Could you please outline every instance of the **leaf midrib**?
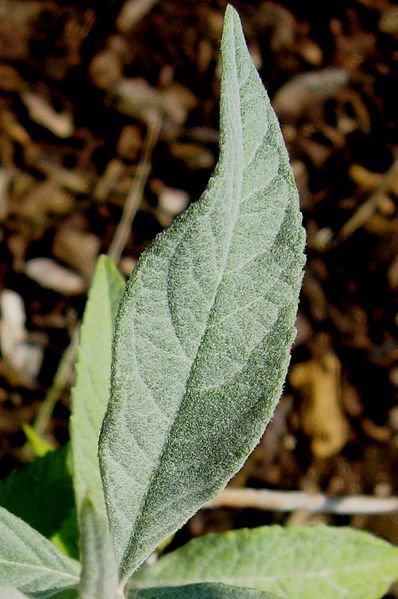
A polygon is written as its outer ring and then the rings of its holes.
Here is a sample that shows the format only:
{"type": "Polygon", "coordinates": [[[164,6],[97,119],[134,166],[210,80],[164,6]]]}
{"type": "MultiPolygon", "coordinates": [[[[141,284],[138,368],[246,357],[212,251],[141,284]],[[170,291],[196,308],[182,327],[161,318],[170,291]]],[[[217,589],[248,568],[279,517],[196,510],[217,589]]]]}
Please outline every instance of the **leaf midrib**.
{"type": "Polygon", "coordinates": [[[54,574],[59,574],[64,577],[71,578],[74,583],[78,582],[79,578],[75,575],[68,572],[51,568],[47,566],[44,566],[32,564],[28,564],[25,562],[19,562],[15,561],[7,560],[0,558],[0,565],[12,565],[17,567],[21,567],[21,569],[29,569],[47,572],[54,574]]]}
{"type": "MultiPolygon", "coordinates": [[[[193,372],[211,321],[213,313],[224,277],[228,260],[229,252],[237,220],[238,220],[240,211],[238,209],[230,230],[225,257],[216,286],[212,303],[204,329],[192,362],[185,386],[185,392],[181,399],[176,415],[165,437],[163,448],[148,485],[148,490],[152,487],[157,478],[162,468],[162,464],[169,445],[169,441],[175,428],[176,422],[188,395],[189,383],[193,372]]],[[[123,580],[124,572],[124,566],[128,561],[128,557],[136,537],[138,527],[144,513],[150,497],[150,492],[146,492],[140,513],[134,524],[134,527],[125,551],[124,552],[120,564],[120,576],[123,580]]],[[[237,70],[235,38],[231,34],[235,58],[233,66],[238,91],[239,115],[239,125],[241,152],[241,163],[243,171],[243,129],[241,113],[241,102],[239,92],[240,88],[237,70]]],[[[222,165],[224,158],[223,148],[220,153],[219,166],[222,165]]],[[[239,199],[241,196],[243,178],[241,178],[240,184],[239,199]]],[[[132,574],[129,570],[126,579],[132,574]]],[[[231,27],[236,28],[233,22],[231,27]]],[[[231,193],[234,191],[232,186],[231,193]]]]}
{"type": "Polygon", "coordinates": [[[332,580],[334,576],[341,574],[367,570],[377,570],[381,568],[390,567],[397,567],[398,562],[398,558],[391,558],[382,562],[375,562],[374,560],[370,563],[348,566],[339,567],[334,569],[328,569],[311,572],[302,572],[298,571],[292,572],[282,572],[278,575],[262,575],[242,577],[220,577],[216,575],[210,578],[203,578],[199,575],[196,577],[180,579],[170,579],[162,580],[161,576],[150,581],[144,587],[139,584],[137,588],[150,588],[156,584],[162,584],[162,586],[177,586],[196,584],[200,582],[212,583],[215,582],[239,586],[251,584],[255,581],[264,582],[277,582],[280,580],[286,580],[286,578],[302,579],[315,578],[323,578],[327,580],[332,580]]]}

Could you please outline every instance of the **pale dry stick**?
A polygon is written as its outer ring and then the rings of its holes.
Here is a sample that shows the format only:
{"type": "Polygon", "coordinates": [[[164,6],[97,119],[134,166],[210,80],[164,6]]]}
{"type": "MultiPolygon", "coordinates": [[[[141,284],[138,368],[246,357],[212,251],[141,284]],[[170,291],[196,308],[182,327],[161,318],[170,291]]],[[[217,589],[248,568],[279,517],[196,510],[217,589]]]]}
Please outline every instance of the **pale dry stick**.
{"type": "Polygon", "coordinates": [[[386,173],[372,194],[368,198],[357,210],[349,220],[344,224],[339,233],[336,240],[338,242],[348,238],[350,236],[359,228],[363,226],[366,222],[374,213],[389,191],[392,185],[398,178],[398,160],[395,160],[391,167],[386,173]]]}
{"type": "MultiPolygon", "coordinates": [[[[129,193],[126,199],[124,210],[107,255],[118,263],[130,233],[132,223],[141,203],[143,191],[147,182],[151,167],[152,154],[160,133],[161,123],[161,116],[156,113],[148,124],[147,133],[143,144],[142,153],[129,193]]],[[[55,375],[53,383],[46,395],[38,411],[33,427],[40,434],[46,430],[57,401],[71,379],[78,348],[79,336],[79,325],[72,334],[71,340],[62,358],[55,375]]]]}
{"type": "Polygon", "coordinates": [[[53,380],[52,384],[38,410],[33,426],[36,432],[40,434],[44,433],[47,427],[55,406],[59,398],[72,376],[73,372],[73,367],[77,351],[79,338],[79,325],[76,325],[71,337],[70,342],[63,355],[53,380]]]}
{"type": "Polygon", "coordinates": [[[323,494],[313,494],[302,491],[282,491],[244,488],[240,489],[232,488],[226,488],[219,496],[204,505],[205,509],[222,507],[239,508],[249,508],[267,511],[288,512],[303,510],[313,513],[330,513],[350,515],[367,514],[378,514],[398,512],[398,497],[377,497],[362,495],[345,496],[345,497],[330,496],[323,494]]]}
{"type": "Polygon", "coordinates": [[[139,163],[128,195],[125,202],[122,216],[115,233],[107,255],[115,262],[119,262],[124,248],[130,235],[132,223],[141,203],[143,192],[149,176],[151,168],[151,159],[154,149],[159,137],[161,126],[161,117],[157,111],[153,112],[148,124],[147,134],[143,145],[141,158],[139,163]]]}

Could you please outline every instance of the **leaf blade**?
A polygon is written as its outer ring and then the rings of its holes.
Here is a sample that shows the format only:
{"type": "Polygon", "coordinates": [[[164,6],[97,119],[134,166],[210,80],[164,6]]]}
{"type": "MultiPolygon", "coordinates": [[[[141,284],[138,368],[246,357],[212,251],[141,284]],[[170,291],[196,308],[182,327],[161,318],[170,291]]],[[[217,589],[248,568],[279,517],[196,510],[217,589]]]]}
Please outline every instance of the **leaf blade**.
{"type": "Polygon", "coordinates": [[[347,528],[340,529],[317,525],[318,526],[287,527],[271,526],[248,530],[244,529],[200,537],[162,558],[155,564],[138,572],[131,581],[132,586],[144,587],[193,584],[200,581],[215,581],[238,586],[255,588],[295,599],[331,599],[348,596],[352,599],[379,599],[398,576],[398,549],[368,533],[347,528]]]}
{"type": "Polygon", "coordinates": [[[105,513],[105,508],[97,455],[98,451],[98,440],[102,421],[109,398],[109,389],[112,335],[117,307],[124,288],[124,281],[113,262],[105,256],[99,256],[87,302],[82,324],[76,370],[76,383],[72,392],[71,435],[76,502],[78,511],[88,491],[98,512],[105,513]]]}
{"type": "Polygon", "coordinates": [[[78,582],[79,564],[62,554],[46,539],[24,522],[4,509],[0,507],[0,586],[14,587],[23,592],[34,594],[38,597],[47,597],[63,589],[76,586],[78,582]]]}
{"type": "Polygon", "coordinates": [[[257,443],[280,395],[294,335],[294,322],[302,273],[304,240],[296,190],[279,126],[246,47],[238,16],[230,7],[226,14],[222,46],[224,68],[222,81],[220,158],[215,174],[202,198],[177,220],[141,257],[122,299],[116,325],[112,374],[112,398],[104,421],[99,448],[101,471],[111,529],[119,559],[121,580],[125,580],[158,544],[183,524],[202,504],[221,490],[257,443]]]}

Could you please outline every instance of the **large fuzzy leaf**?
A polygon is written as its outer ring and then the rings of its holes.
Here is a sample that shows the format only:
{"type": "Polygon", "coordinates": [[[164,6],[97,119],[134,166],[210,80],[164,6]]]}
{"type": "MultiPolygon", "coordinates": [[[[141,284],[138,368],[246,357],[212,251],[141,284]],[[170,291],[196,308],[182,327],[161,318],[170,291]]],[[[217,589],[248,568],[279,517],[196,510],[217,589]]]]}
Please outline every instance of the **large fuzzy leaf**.
{"type": "Polygon", "coordinates": [[[76,369],[76,383],[72,393],[71,433],[76,501],[78,512],[87,492],[98,513],[105,513],[102,485],[99,472],[98,455],[98,442],[101,425],[109,398],[109,384],[110,378],[112,337],[116,312],[124,287],[124,282],[111,259],[101,255],[98,262],[89,293],[81,330],[78,357],[76,369]]]}
{"type": "Polygon", "coordinates": [[[198,584],[194,585],[189,585],[178,587],[170,587],[146,589],[139,591],[132,591],[129,595],[129,599],[278,599],[274,596],[254,589],[246,589],[219,584],[198,584]]]}
{"type": "Polygon", "coordinates": [[[398,576],[398,548],[367,533],[347,528],[333,528],[324,526],[280,528],[276,525],[249,530],[245,529],[219,534],[207,535],[191,541],[183,547],[163,557],[152,567],[144,568],[133,577],[132,584],[139,587],[168,586],[217,581],[227,584],[264,590],[292,599],[333,599],[345,597],[352,599],[380,599],[398,576]]]}
{"type": "Polygon", "coordinates": [[[219,492],[242,464],[259,439],[280,395],[289,359],[302,274],[304,237],[296,189],[278,123],[247,49],[237,13],[229,6],[226,13],[222,45],[223,62],[220,157],[216,172],[202,198],[157,239],[141,258],[129,282],[118,313],[114,346],[111,401],[104,422],[100,443],[100,462],[112,535],[120,564],[120,578],[124,581],[160,542],[182,525],[202,504],[219,492]]]}
{"type": "Polygon", "coordinates": [[[61,554],[52,544],[27,524],[4,509],[0,507],[0,587],[14,587],[23,592],[39,598],[49,597],[62,589],[76,586],[78,582],[79,567],[78,563],[61,554]]]}

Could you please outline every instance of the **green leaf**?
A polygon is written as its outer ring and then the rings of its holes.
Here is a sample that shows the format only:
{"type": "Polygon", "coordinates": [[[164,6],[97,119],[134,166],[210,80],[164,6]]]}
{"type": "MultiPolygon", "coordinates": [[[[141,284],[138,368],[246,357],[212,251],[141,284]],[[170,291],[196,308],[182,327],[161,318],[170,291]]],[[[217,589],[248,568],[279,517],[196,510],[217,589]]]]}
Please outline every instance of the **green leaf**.
{"type": "Polygon", "coordinates": [[[70,515],[74,506],[73,485],[68,463],[68,446],[64,446],[37,459],[11,474],[0,484],[0,505],[26,522],[35,529],[48,538],[59,531],[63,523],[70,515]]]}
{"type": "Polygon", "coordinates": [[[279,398],[288,365],[302,275],[304,238],[296,188],[278,122],[246,47],[238,15],[231,7],[227,8],[222,44],[223,67],[221,109],[221,138],[219,163],[203,197],[161,234],[140,259],[129,282],[118,313],[113,352],[112,393],[100,440],[100,463],[111,530],[120,565],[121,581],[125,580],[159,543],[180,527],[201,505],[219,492],[238,469],[259,440],[279,398]]]}
{"type": "Polygon", "coordinates": [[[61,551],[70,557],[75,559],[79,559],[79,551],[78,542],[79,534],[76,510],[74,506],[67,518],[62,522],[57,532],[49,538],[54,545],[61,551]]]}
{"type": "Polygon", "coordinates": [[[76,383],[72,393],[72,406],[71,431],[75,493],[78,512],[87,491],[98,513],[105,513],[105,508],[98,461],[98,441],[101,425],[109,398],[109,388],[111,361],[111,347],[115,317],[120,298],[124,288],[124,281],[112,261],[105,256],[101,256],[98,261],[89,294],[82,325],[76,371],[76,383]]]}
{"type": "Polygon", "coordinates": [[[50,542],[24,522],[4,509],[0,507],[0,587],[14,587],[25,593],[31,594],[38,598],[49,597],[62,589],[76,586],[78,582],[79,564],[60,553],[50,542]]]}
{"type": "Polygon", "coordinates": [[[333,599],[344,597],[351,599],[380,599],[398,576],[398,548],[365,532],[347,528],[334,528],[323,526],[289,527],[268,526],[249,530],[245,529],[219,534],[207,535],[193,540],[183,547],[163,557],[152,567],[144,568],[135,575],[131,582],[133,586],[142,587],[182,585],[200,582],[216,582],[245,587],[252,587],[284,596],[288,599],[333,599]]]}
{"type": "Polygon", "coordinates": [[[82,505],[80,517],[82,563],[82,570],[79,590],[81,599],[114,599],[118,585],[118,572],[107,521],[96,513],[92,503],[86,498],[82,505]]]}
{"type": "Polygon", "coordinates": [[[278,599],[274,596],[254,589],[246,589],[220,584],[198,584],[194,585],[189,585],[178,587],[172,587],[154,588],[138,591],[132,591],[129,595],[129,599],[278,599]]]}
{"type": "Polygon", "coordinates": [[[36,457],[42,457],[46,455],[46,454],[55,450],[55,447],[51,444],[45,439],[31,426],[27,424],[22,424],[22,427],[25,434],[35,456],[36,457]]]}
{"type": "Polygon", "coordinates": [[[68,589],[63,591],[62,591],[51,597],[51,599],[80,599],[80,598],[77,591],[75,590],[68,589]]]}

